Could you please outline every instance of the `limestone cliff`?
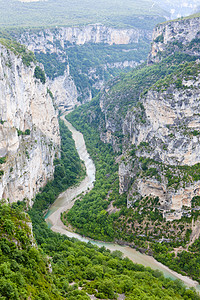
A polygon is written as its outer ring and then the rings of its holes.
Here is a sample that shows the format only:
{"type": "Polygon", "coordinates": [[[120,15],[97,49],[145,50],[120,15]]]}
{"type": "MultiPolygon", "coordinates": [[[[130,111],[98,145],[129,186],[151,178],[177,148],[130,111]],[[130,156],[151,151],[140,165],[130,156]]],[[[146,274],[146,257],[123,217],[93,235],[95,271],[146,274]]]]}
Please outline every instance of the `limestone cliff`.
{"type": "MultiPolygon", "coordinates": [[[[134,192],[141,196],[152,195],[159,198],[164,215],[167,219],[180,218],[183,212],[183,207],[191,208],[191,201],[194,196],[200,196],[200,183],[198,175],[200,159],[200,150],[199,146],[200,142],[200,119],[199,102],[200,94],[199,90],[200,82],[200,73],[197,78],[192,80],[184,77],[181,88],[177,88],[173,83],[163,91],[159,91],[154,87],[148,91],[148,93],[140,99],[141,103],[140,109],[136,108],[128,112],[123,124],[123,132],[124,136],[128,136],[134,148],[134,157],[130,155],[131,150],[125,151],[126,159],[128,163],[125,166],[123,161],[119,167],[120,188],[121,192],[128,191],[131,180],[134,181],[130,195],[134,192]],[[130,162],[134,162],[134,168],[130,170],[130,162]]],[[[200,69],[198,61],[195,65],[200,69]]],[[[132,205],[129,200],[128,205],[132,205]]]]}
{"type": "Polygon", "coordinates": [[[50,80],[49,83],[51,91],[54,91],[56,104],[59,106],[59,109],[68,108],[91,100],[96,94],[106,81],[118,75],[122,70],[126,71],[142,63],[148,52],[152,34],[152,30],[147,30],[135,28],[123,29],[112,28],[104,25],[97,24],[78,27],[66,27],[38,30],[26,30],[22,33],[15,36],[20,43],[25,44],[28,48],[36,54],[38,60],[44,64],[45,70],[50,80]],[[95,48],[98,44],[100,48],[95,48]],[[125,48],[121,47],[123,44],[125,48]],[[118,48],[116,53],[117,44],[118,48]],[[127,45],[133,45],[130,47],[127,45]],[[107,47],[105,51],[104,47],[107,47]]]}
{"type": "Polygon", "coordinates": [[[54,95],[54,99],[56,104],[59,108],[59,110],[65,111],[67,109],[71,109],[80,104],[77,100],[78,96],[78,92],[75,84],[73,79],[70,75],[69,73],[69,69],[68,67],[66,71],[65,71],[63,76],[60,76],[53,79],[54,80],[49,79],[49,83],[50,89],[54,95]]]}
{"type": "Polygon", "coordinates": [[[199,28],[200,18],[191,18],[184,20],[174,21],[156,26],[154,33],[154,40],[149,58],[151,65],[142,69],[137,72],[133,72],[119,80],[108,84],[100,96],[100,107],[105,116],[105,129],[101,130],[101,138],[104,142],[111,143],[115,151],[119,151],[122,144],[122,154],[119,166],[120,193],[127,192],[127,202],[128,208],[141,197],[150,196],[159,197],[160,209],[167,220],[180,219],[184,214],[189,215],[191,210],[191,204],[193,197],[200,196],[200,146],[200,113],[199,109],[200,89],[200,63],[198,57],[200,53],[199,44],[199,28]],[[174,58],[174,52],[178,53],[174,58]]]}
{"type": "Polygon", "coordinates": [[[148,63],[158,62],[161,60],[163,55],[172,55],[176,52],[180,52],[200,57],[200,50],[198,46],[200,35],[199,26],[200,28],[200,17],[191,18],[187,18],[182,20],[181,19],[161,24],[155,27],[153,34],[153,41],[151,51],[148,58],[148,63]]]}
{"type": "Polygon", "coordinates": [[[27,44],[30,50],[35,51],[41,51],[45,52],[49,50],[51,52],[57,52],[57,46],[56,42],[60,44],[61,48],[64,49],[66,43],[81,45],[88,43],[103,43],[111,45],[115,44],[118,45],[123,44],[138,43],[140,39],[146,39],[151,40],[152,34],[152,30],[146,30],[135,28],[125,29],[121,29],[108,27],[104,25],[98,24],[88,25],[80,27],[64,27],[52,29],[46,29],[42,31],[36,32],[26,32],[21,35],[20,40],[23,44],[27,44]]]}
{"type": "Polygon", "coordinates": [[[56,152],[59,156],[59,147],[60,143],[59,128],[57,117],[52,100],[48,92],[46,84],[42,84],[39,79],[34,78],[35,66],[33,62],[29,67],[24,64],[19,54],[15,54],[4,46],[0,44],[0,118],[1,122],[0,127],[0,149],[1,163],[0,167],[1,171],[0,186],[0,198],[9,198],[10,202],[21,200],[25,198],[32,199],[40,187],[44,186],[48,179],[52,178],[54,170],[53,162],[56,152]]]}

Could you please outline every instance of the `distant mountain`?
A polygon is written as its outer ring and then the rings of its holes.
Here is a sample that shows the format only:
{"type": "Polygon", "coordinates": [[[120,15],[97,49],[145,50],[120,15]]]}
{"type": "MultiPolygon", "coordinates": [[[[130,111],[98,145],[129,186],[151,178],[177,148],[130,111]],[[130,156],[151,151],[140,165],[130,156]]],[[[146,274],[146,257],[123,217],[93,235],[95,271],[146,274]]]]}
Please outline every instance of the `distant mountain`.
{"type": "Polygon", "coordinates": [[[145,15],[158,17],[157,23],[161,22],[160,18],[168,14],[152,1],[144,0],[141,1],[137,0],[132,1],[130,0],[125,1],[115,0],[117,1],[111,0],[109,1],[101,0],[97,2],[93,0],[85,1],[78,0],[74,1],[68,0],[56,0],[58,1],[50,0],[46,1],[20,0],[0,0],[0,27],[12,27],[29,26],[34,27],[62,25],[81,25],[98,23],[102,23],[108,25],[122,26],[123,27],[128,25],[132,26],[129,20],[136,18],[140,20],[140,17],[145,15]]]}
{"type": "Polygon", "coordinates": [[[157,4],[162,8],[170,12],[170,18],[172,19],[177,18],[182,16],[186,16],[191,14],[197,11],[197,7],[199,7],[200,10],[200,1],[198,0],[165,0],[163,1],[159,0],[155,0],[156,4],[157,4]]]}

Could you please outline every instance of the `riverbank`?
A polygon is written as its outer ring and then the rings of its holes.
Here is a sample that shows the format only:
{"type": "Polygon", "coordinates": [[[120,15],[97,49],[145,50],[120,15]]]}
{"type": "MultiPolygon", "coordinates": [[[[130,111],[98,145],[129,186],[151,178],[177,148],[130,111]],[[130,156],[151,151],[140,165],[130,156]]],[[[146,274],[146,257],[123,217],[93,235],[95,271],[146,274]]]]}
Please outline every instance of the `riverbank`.
{"type": "Polygon", "coordinates": [[[90,190],[93,188],[95,179],[95,166],[88,153],[86,147],[83,135],[79,132],[65,119],[65,114],[61,118],[65,123],[65,124],[72,133],[72,136],[75,142],[76,148],[81,160],[84,162],[86,170],[86,175],[84,179],[79,184],[68,189],[59,195],[59,196],[51,207],[45,218],[48,223],[51,224],[51,230],[58,232],[57,230],[60,228],[65,228],[60,218],[61,213],[65,211],[70,209],[73,205],[76,197],[80,194],[90,190]]]}
{"type": "Polygon", "coordinates": [[[143,254],[142,254],[134,249],[127,246],[121,246],[117,244],[111,243],[107,243],[98,241],[94,241],[88,238],[82,237],[75,233],[68,231],[65,226],[62,222],[60,218],[61,213],[65,211],[70,209],[73,205],[77,196],[83,192],[85,192],[93,188],[93,184],[95,180],[95,168],[94,164],[89,155],[86,148],[84,139],[82,134],[75,129],[69,122],[64,119],[64,115],[62,118],[69,129],[72,133],[73,138],[75,141],[76,148],[81,159],[84,163],[86,167],[86,176],[84,180],[78,185],[74,187],[68,189],[60,195],[51,207],[48,212],[46,216],[46,220],[49,225],[53,231],[66,235],[69,237],[74,237],[84,242],[90,242],[96,245],[101,247],[103,246],[107,248],[112,251],[117,250],[121,251],[124,255],[130,259],[135,263],[141,264],[147,267],[151,267],[153,269],[157,269],[163,272],[166,277],[170,277],[172,279],[178,279],[182,280],[185,285],[189,287],[195,287],[200,292],[200,287],[197,282],[187,277],[177,273],[169,269],[169,268],[155,260],[153,257],[143,254]]]}

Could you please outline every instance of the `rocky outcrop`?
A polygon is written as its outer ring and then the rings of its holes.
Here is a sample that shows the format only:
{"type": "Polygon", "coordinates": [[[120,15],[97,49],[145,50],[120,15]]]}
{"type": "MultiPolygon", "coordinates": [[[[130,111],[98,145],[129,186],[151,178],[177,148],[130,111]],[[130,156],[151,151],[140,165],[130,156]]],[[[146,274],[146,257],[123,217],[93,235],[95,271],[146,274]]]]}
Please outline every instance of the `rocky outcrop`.
{"type": "Polygon", "coordinates": [[[123,135],[129,135],[131,140],[134,145],[139,146],[142,142],[146,142],[146,148],[140,150],[141,156],[149,157],[163,163],[170,165],[186,165],[191,166],[200,162],[200,137],[198,133],[200,132],[200,115],[199,100],[200,94],[199,90],[200,82],[200,75],[197,80],[183,81],[183,88],[178,89],[173,85],[166,89],[166,91],[161,92],[151,89],[146,96],[142,98],[143,110],[143,122],[139,121],[139,117],[136,113],[136,109],[128,113],[124,121],[123,128],[123,135]],[[150,147],[154,150],[150,152],[148,147],[150,147]]]}
{"type": "MultiPolygon", "coordinates": [[[[29,50],[33,51],[44,64],[48,71],[50,89],[54,92],[56,105],[62,110],[70,107],[74,107],[77,105],[91,100],[103,86],[106,81],[115,76],[122,70],[128,70],[135,67],[144,61],[138,58],[141,56],[136,48],[135,43],[139,44],[143,42],[151,41],[152,30],[143,30],[135,28],[125,29],[120,29],[108,27],[104,25],[97,24],[95,25],[88,25],[80,27],[66,27],[38,30],[27,30],[20,34],[16,35],[16,39],[21,43],[26,45],[29,50]],[[121,49],[117,55],[116,61],[108,63],[106,61],[96,58],[95,65],[89,63],[92,67],[88,68],[87,64],[83,63],[84,59],[88,60],[88,57],[84,57],[84,49],[79,52],[76,45],[80,46],[88,44],[89,50],[93,56],[90,46],[94,48],[93,44],[104,44],[104,46],[113,45],[125,45],[133,43],[133,49],[121,49]],[[74,49],[80,59],[79,63],[70,60],[69,49],[74,49]],[[129,51],[132,51],[132,58],[130,59],[129,51]],[[48,62],[46,67],[45,62],[48,62]],[[126,57],[126,51],[127,53],[127,60],[126,57]],[[122,61],[119,60],[123,57],[122,61]]],[[[107,50],[112,52],[112,49],[107,50]]]]}
{"type": "Polygon", "coordinates": [[[21,57],[12,52],[4,46],[0,45],[0,118],[1,122],[0,127],[0,153],[1,159],[0,172],[1,176],[0,181],[0,198],[9,198],[10,202],[21,200],[25,198],[31,200],[38,191],[42,187],[46,184],[47,180],[52,178],[54,170],[53,163],[55,155],[59,155],[59,147],[60,143],[59,128],[57,117],[52,100],[47,90],[47,86],[34,77],[35,66],[33,63],[28,67],[24,64],[21,57]]]}
{"type": "Polygon", "coordinates": [[[54,99],[56,104],[59,108],[60,110],[65,111],[74,108],[75,106],[80,104],[77,100],[78,96],[78,92],[74,82],[72,78],[69,73],[69,67],[64,73],[64,74],[65,75],[54,78],[54,80],[49,80],[49,85],[50,89],[54,96],[54,99]]]}
{"type": "MultiPolygon", "coordinates": [[[[182,217],[182,207],[191,207],[191,201],[194,196],[200,196],[200,181],[194,178],[192,172],[196,173],[200,162],[200,117],[199,102],[200,94],[199,90],[200,82],[200,75],[195,79],[181,78],[182,82],[182,87],[178,88],[174,85],[175,78],[168,87],[161,91],[154,87],[149,90],[146,95],[140,99],[141,103],[140,108],[135,108],[128,112],[123,124],[123,132],[124,136],[128,136],[131,143],[134,147],[136,156],[133,158],[129,155],[130,149],[126,152],[126,160],[121,162],[119,169],[120,189],[120,193],[128,191],[128,185],[133,177],[134,181],[131,191],[144,197],[150,195],[155,197],[159,197],[161,208],[165,217],[170,220],[182,217]],[[129,168],[132,160],[138,169],[129,168]],[[146,158],[140,161],[139,158],[146,158]],[[196,170],[194,166],[197,166],[196,170]]],[[[192,68],[200,68],[199,61],[193,64],[192,68]]],[[[128,206],[132,205],[129,201],[128,206]]]]}
{"type": "MultiPolygon", "coordinates": [[[[123,83],[118,80],[107,85],[100,97],[100,107],[105,116],[105,128],[101,133],[101,138],[104,142],[111,143],[115,151],[119,151],[116,146],[122,144],[122,157],[119,168],[120,193],[127,192],[127,206],[129,207],[142,197],[150,196],[159,197],[160,209],[167,220],[180,219],[185,212],[190,214],[192,197],[200,196],[200,179],[199,174],[200,154],[200,115],[199,104],[200,94],[199,90],[200,84],[200,65],[199,61],[200,51],[199,45],[200,35],[199,31],[200,19],[196,17],[164,23],[157,26],[154,31],[152,49],[149,56],[149,64],[163,62],[157,66],[149,66],[149,73],[155,76],[155,67],[162,73],[159,69],[165,63],[164,58],[174,54],[176,52],[187,54],[189,63],[178,65],[179,59],[175,60],[176,66],[171,74],[160,80],[158,76],[151,86],[142,86],[141,82],[138,88],[132,91],[132,87],[138,83],[134,80],[134,73],[122,78],[123,83]],[[127,106],[123,110],[123,103],[127,106]]],[[[149,80],[145,79],[147,68],[139,74],[138,79],[148,84],[149,80]]],[[[169,60],[163,68],[169,67],[169,60]]]]}
{"type": "Polygon", "coordinates": [[[167,52],[167,55],[172,54],[176,51],[186,53],[190,55],[200,56],[200,49],[195,45],[200,38],[200,33],[199,29],[200,25],[200,16],[195,18],[188,18],[181,20],[167,22],[159,25],[155,27],[153,34],[153,41],[151,51],[148,58],[148,62],[151,63],[159,62],[161,59],[164,52],[167,52]]]}
{"type": "Polygon", "coordinates": [[[22,33],[20,37],[20,42],[27,45],[30,50],[34,52],[37,51],[46,53],[46,51],[53,53],[57,52],[57,48],[64,49],[66,44],[73,44],[82,45],[86,43],[103,43],[111,45],[115,44],[118,45],[123,44],[138,43],[140,39],[146,39],[150,41],[152,36],[152,30],[144,30],[135,28],[125,29],[121,29],[108,27],[100,24],[95,24],[93,25],[88,25],[80,27],[64,27],[52,29],[47,29],[35,32],[31,32],[33,31],[22,33]]]}

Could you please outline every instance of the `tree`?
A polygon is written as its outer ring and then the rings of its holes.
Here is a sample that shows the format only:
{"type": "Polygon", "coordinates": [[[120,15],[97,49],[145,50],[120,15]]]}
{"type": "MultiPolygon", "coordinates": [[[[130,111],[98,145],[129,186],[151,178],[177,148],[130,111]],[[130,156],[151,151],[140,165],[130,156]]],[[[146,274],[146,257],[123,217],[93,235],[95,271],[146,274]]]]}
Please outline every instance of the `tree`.
{"type": "Polygon", "coordinates": [[[39,66],[36,66],[34,73],[34,77],[38,79],[44,84],[46,82],[45,73],[39,66]]]}

